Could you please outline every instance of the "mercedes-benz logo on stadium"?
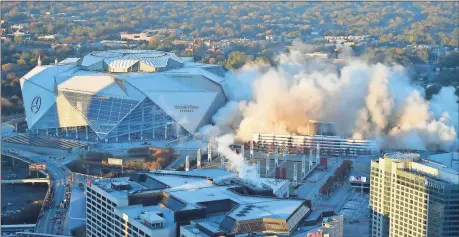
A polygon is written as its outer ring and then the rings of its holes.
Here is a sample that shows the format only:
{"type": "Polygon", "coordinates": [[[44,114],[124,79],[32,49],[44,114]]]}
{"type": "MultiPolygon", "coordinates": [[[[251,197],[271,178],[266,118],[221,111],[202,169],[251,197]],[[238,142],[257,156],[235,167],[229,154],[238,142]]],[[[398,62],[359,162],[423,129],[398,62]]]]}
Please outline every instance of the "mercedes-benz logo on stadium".
{"type": "Polygon", "coordinates": [[[41,106],[41,98],[40,96],[36,96],[32,101],[31,106],[30,104],[30,109],[33,114],[34,112],[34,114],[38,112],[41,106]]]}

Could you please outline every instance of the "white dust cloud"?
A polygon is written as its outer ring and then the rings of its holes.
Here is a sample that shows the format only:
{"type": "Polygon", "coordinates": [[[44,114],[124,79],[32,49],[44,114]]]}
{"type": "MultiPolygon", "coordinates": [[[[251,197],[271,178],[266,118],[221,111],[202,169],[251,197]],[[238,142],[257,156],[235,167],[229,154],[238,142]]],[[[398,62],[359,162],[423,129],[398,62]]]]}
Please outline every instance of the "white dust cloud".
{"type": "MultiPolygon", "coordinates": [[[[213,125],[204,126],[200,133],[205,137],[214,139],[232,133],[238,141],[249,141],[254,133],[305,134],[305,125],[309,119],[335,122],[338,135],[358,139],[373,139],[379,141],[381,148],[421,149],[433,149],[440,148],[446,150],[457,149],[458,145],[457,127],[458,121],[458,100],[453,87],[445,87],[428,102],[424,97],[424,89],[412,84],[404,68],[398,65],[371,64],[360,59],[347,56],[337,62],[307,58],[301,50],[292,50],[287,54],[282,54],[277,57],[277,65],[272,67],[265,65],[247,65],[237,72],[228,72],[224,86],[230,101],[227,105],[220,109],[213,119],[213,125]]],[[[242,170],[246,169],[245,163],[233,155],[231,150],[222,149],[221,153],[242,170]]]]}

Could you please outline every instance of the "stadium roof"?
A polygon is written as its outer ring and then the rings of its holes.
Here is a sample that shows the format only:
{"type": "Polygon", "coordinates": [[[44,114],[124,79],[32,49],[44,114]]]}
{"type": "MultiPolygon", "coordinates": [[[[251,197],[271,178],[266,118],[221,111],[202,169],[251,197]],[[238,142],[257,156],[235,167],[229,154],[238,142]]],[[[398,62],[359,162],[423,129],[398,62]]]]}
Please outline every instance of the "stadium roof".
{"type": "Polygon", "coordinates": [[[128,100],[134,107],[125,112],[127,113],[147,98],[157,105],[192,135],[201,126],[211,122],[211,118],[219,108],[225,104],[227,99],[221,83],[224,82],[224,70],[221,66],[188,62],[190,58],[181,58],[172,53],[163,52],[154,50],[110,50],[108,51],[97,51],[80,58],[68,58],[55,65],[49,65],[37,66],[21,78],[21,86],[28,125],[31,129],[60,100],[60,105],[65,104],[66,110],[75,117],[79,112],[83,117],[72,123],[65,122],[65,126],[90,126],[102,139],[119,121],[110,121],[110,126],[100,127],[94,119],[88,117],[85,112],[90,104],[84,104],[83,107],[77,108],[82,102],[73,102],[72,100],[80,100],[81,95],[90,95],[92,100],[97,96],[128,100]],[[33,114],[30,110],[33,101],[36,97],[41,97],[41,108],[33,114]],[[67,106],[69,100],[71,106],[67,106]],[[192,109],[186,109],[189,105],[192,109]]]}
{"type": "Polygon", "coordinates": [[[183,60],[179,57],[172,53],[163,52],[154,50],[109,50],[107,51],[96,51],[89,54],[83,57],[80,63],[81,66],[86,67],[90,67],[95,64],[102,62],[108,66],[108,70],[112,72],[124,72],[124,70],[129,68],[133,66],[134,64],[139,63],[155,68],[163,68],[169,66],[169,60],[172,60],[178,64],[183,64],[183,60]]]}

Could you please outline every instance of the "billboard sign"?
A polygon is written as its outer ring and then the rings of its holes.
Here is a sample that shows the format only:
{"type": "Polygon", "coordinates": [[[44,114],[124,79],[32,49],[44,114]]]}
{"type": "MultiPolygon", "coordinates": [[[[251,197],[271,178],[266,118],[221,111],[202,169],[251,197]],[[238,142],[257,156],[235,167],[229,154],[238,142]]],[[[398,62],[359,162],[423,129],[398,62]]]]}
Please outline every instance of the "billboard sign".
{"type": "Polygon", "coordinates": [[[108,158],[108,163],[109,165],[113,165],[122,166],[123,164],[123,160],[118,158],[108,158]]]}
{"type": "Polygon", "coordinates": [[[45,164],[33,163],[31,164],[29,164],[29,171],[42,171],[46,170],[46,166],[45,164]]]}
{"type": "Polygon", "coordinates": [[[366,177],[362,176],[350,176],[349,179],[350,182],[361,182],[366,183],[367,179],[366,181],[366,177]]]}

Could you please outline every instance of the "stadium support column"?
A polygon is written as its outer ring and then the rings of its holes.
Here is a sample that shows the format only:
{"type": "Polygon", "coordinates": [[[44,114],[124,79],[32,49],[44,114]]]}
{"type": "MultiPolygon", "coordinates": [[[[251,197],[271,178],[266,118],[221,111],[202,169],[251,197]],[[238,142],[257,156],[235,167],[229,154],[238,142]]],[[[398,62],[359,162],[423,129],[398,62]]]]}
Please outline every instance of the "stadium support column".
{"type": "Polygon", "coordinates": [[[212,160],[212,145],[210,141],[208,143],[208,152],[207,150],[208,154],[208,162],[210,163],[212,160]]]}
{"type": "Polygon", "coordinates": [[[282,160],[285,161],[286,161],[286,148],[287,147],[283,146],[282,155],[282,160]]]}
{"type": "MultiPolygon", "coordinates": [[[[59,136],[58,128],[55,128],[55,134],[56,136],[59,136]]],[[[16,127],[16,130],[17,130],[17,127],[16,127]]],[[[16,126],[17,126],[17,123],[16,126]]],[[[17,131],[16,131],[17,132],[17,131]]]]}
{"type": "Polygon", "coordinates": [[[241,147],[241,154],[244,160],[245,160],[245,144],[243,143],[241,147]]]}
{"type": "Polygon", "coordinates": [[[302,180],[305,176],[305,171],[306,163],[305,165],[306,160],[306,156],[307,155],[303,154],[302,159],[301,168],[302,172],[301,174],[302,180]]]}
{"type": "Polygon", "coordinates": [[[261,176],[260,167],[260,160],[258,160],[257,159],[256,164],[257,177],[260,177],[261,176]]]}
{"type": "Polygon", "coordinates": [[[76,128],[76,137],[78,140],[79,135],[78,137],[78,126],[74,127],[76,128]]]}
{"type": "Polygon", "coordinates": [[[167,127],[167,123],[166,121],[165,130],[164,138],[167,139],[167,131],[168,125],[167,127]]]}
{"type": "Polygon", "coordinates": [[[197,161],[197,169],[200,169],[201,167],[201,149],[197,149],[197,159],[196,157],[197,161]]]}
{"type": "Polygon", "coordinates": [[[88,126],[85,126],[85,128],[86,140],[90,139],[89,138],[88,133],[88,126]]]}
{"type": "Polygon", "coordinates": [[[310,149],[309,160],[309,170],[313,169],[312,168],[312,161],[313,159],[312,148],[310,149]]]}
{"type": "Polygon", "coordinates": [[[190,164],[190,160],[189,155],[186,156],[185,165],[185,171],[189,171],[190,164]]]}
{"type": "Polygon", "coordinates": [[[270,165],[270,161],[269,154],[268,152],[266,155],[266,162],[265,169],[266,167],[265,173],[265,177],[268,177],[270,165]]]}
{"type": "Polygon", "coordinates": [[[220,161],[220,168],[223,170],[225,170],[225,157],[224,156],[220,156],[220,155],[219,153],[220,161]]]}
{"type": "Polygon", "coordinates": [[[320,160],[320,145],[318,142],[316,150],[316,164],[318,164],[320,160]]]}
{"type": "Polygon", "coordinates": [[[279,158],[278,160],[279,156],[279,151],[277,145],[274,150],[275,168],[276,166],[276,168],[279,167],[279,158]]]}
{"type": "Polygon", "coordinates": [[[296,187],[298,179],[297,174],[297,164],[298,163],[294,162],[293,171],[293,178],[294,184],[296,187]]]}
{"type": "Polygon", "coordinates": [[[131,119],[129,119],[128,122],[128,140],[131,141],[131,125],[130,127],[131,123],[131,119]]]}
{"type": "Polygon", "coordinates": [[[253,159],[254,149],[253,144],[253,140],[250,140],[250,159],[253,159]]]}
{"type": "Polygon", "coordinates": [[[143,134],[144,118],[144,109],[142,108],[141,120],[140,133],[140,138],[143,142],[143,134]]]}
{"type": "Polygon", "coordinates": [[[68,137],[68,127],[65,127],[65,137],[68,137]]]}

